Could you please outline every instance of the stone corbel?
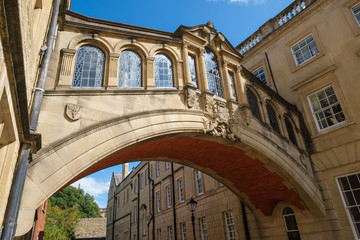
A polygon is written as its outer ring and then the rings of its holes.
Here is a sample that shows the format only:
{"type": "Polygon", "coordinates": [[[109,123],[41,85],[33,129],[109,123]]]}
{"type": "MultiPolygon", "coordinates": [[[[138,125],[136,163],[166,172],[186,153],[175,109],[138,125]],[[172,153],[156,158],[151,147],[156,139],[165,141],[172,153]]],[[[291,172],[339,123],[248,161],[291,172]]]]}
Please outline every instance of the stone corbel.
{"type": "Polygon", "coordinates": [[[216,113],[216,108],[215,101],[212,94],[209,92],[203,92],[200,97],[201,99],[201,107],[203,111],[213,114],[214,113],[216,113]]]}
{"type": "Polygon", "coordinates": [[[191,85],[186,85],[184,88],[185,95],[185,99],[187,108],[192,109],[200,109],[199,97],[195,87],[191,85]]]}

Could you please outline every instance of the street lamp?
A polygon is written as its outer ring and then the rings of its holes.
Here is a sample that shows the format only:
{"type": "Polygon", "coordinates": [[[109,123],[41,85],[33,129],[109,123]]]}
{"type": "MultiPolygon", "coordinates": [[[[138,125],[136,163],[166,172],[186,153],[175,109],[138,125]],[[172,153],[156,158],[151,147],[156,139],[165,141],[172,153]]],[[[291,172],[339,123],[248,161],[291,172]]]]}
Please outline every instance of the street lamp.
{"type": "Polygon", "coordinates": [[[194,240],[196,240],[195,227],[195,220],[194,213],[196,209],[197,205],[197,201],[194,200],[192,196],[190,200],[187,204],[192,214],[191,218],[192,222],[193,232],[194,240]]]}

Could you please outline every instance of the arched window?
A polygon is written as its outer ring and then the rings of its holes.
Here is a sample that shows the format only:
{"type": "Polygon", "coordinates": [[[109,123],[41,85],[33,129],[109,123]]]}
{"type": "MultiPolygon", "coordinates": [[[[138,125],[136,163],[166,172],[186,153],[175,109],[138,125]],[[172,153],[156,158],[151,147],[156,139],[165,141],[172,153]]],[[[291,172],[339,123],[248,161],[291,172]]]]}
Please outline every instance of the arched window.
{"type": "Polygon", "coordinates": [[[289,119],[286,116],[285,119],[285,123],[289,138],[292,143],[297,146],[297,142],[293,126],[289,119]]]}
{"type": "Polygon", "coordinates": [[[267,104],[266,107],[267,108],[267,112],[269,120],[271,126],[276,132],[280,133],[280,129],[278,123],[275,110],[273,108],[271,105],[267,104]]]}
{"type": "Polygon", "coordinates": [[[248,102],[252,113],[257,119],[261,120],[260,110],[259,109],[258,100],[254,93],[251,90],[247,89],[246,92],[248,102]]]}
{"type": "Polygon", "coordinates": [[[72,87],[77,88],[92,88],[101,87],[103,78],[104,68],[104,63],[105,57],[103,52],[98,48],[94,46],[87,46],[89,45],[80,47],[78,51],[77,51],[74,74],[72,87]]]}
{"type": "Polygon", "coordinates": [[[142,71],[141,68],[141,57],[135,52],[130,50],[126,50],[121,53],[120,57],[119,78],[119,87],[122,88],[126,88],[141,87],[141,75],[142,71]]]}
{"type": "Polygon", "coordinates": [[[288,237],[289,240],[300,240],[300,235],[298,229],[296,220],[295,215],[292,209],[288,207],[283,210],[283,216],[285,224],[286,230],[288,237]]]}
{"type": "Polygon", "coordinates": [[[209,48],[205,48],[206,51],[204,55],[205,67],[206,65],[207,78],[209,89],[210,92],[217,96],[224,98],[224,96],[222,82],[219,71],[218,67],[218,63],[216,57],[216,56],[209,48]]]}
{"type": "Polygon", "coordinates": [[[158,54],[156,55],[155,56],[154,62],[155,82],[155,87],[164,88],[169,87],[173,87],[173,82],[172,63],[171,61],[166,55],[162,54],[158,54]]]}

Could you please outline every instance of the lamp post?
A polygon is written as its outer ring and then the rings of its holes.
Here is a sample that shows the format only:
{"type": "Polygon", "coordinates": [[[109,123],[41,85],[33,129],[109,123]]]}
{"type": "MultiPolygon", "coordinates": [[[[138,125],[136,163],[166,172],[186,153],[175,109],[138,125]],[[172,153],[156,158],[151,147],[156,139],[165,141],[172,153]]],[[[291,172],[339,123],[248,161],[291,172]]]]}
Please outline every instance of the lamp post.
{"type": "Polygon", "coordinates": [[[193,232],[194,240],[196,240],[195,227],[195,220],[194,213],[196,209],[197,205],[197,201],[194,200],[192,196],[190,200],[187,204],[192,214],[191,218],[192,222],[193,232]]]}

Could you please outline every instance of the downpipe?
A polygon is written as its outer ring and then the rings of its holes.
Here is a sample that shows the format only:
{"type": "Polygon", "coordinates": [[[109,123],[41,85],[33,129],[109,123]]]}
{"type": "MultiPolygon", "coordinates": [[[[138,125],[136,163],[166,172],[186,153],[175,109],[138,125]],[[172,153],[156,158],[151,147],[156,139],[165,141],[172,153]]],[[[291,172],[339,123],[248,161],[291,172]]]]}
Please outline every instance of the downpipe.
{"type": "MultiPolygon", "coordinates": [[[[1,234],[1,240],[9,240],[14,239],[16,231],[19,212],[25,181],[31,145],[30,143],[22,143],[18,156],[18,166],[15,171],[14,176],[4,220],[4,227],[1,234]]],[[[54,43],[57,29],[57,21],[59,12],[60,0],[54,0],[54,4],[50,27],[49,29],[47,41],[47,48],[44,55],[41,66],[40,73],[36,88],[34,88],[35,92],[34,98],[30,114],[30,131],[36,131],[44,90],[46,80],[51,57],[53,51],[52,47],[54,43]]]]}

